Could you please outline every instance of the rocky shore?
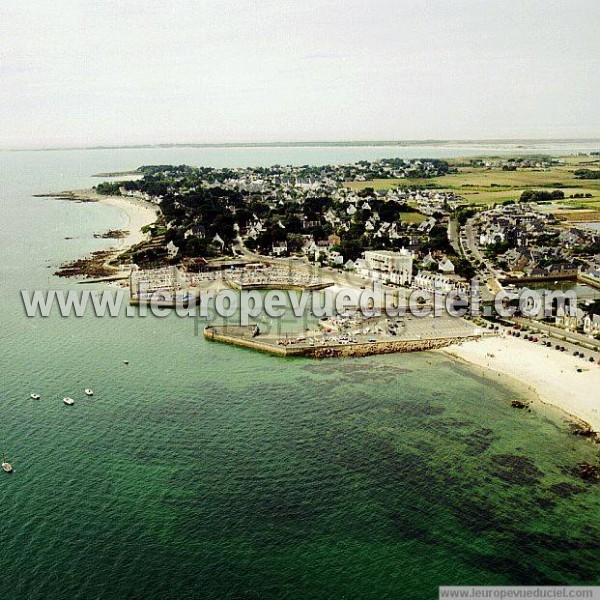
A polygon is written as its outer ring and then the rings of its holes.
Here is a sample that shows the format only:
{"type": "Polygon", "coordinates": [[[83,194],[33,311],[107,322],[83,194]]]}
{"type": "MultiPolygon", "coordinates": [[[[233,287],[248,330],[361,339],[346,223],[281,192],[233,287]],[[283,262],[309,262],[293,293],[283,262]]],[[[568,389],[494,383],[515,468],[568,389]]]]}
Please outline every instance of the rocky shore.
{"type": "Polygon", "coordinates": [[[126,237],[129,233],[129,231],[116,229],[114,230],[110,230],[104,233],[100,234],[94,234],[94,238],[103,239],[122,239],[126,237]]]}
{"type": "MultiPolygon", "coordinates": [[[[60,277],[68,277],[90,279],[98,279],[117,276],[122,269],[121,258],[133,247],[141,243],[145,238],[142,228],[156,221],[159,214],[158,208],[150,203],[134,198],[119,196],[106,196],[99,194],[93,189],[85,190],[66,191],[55,193],[36,194],[35,196],[82,203],[93,203],[98,202],[115,207],[127,216],[128,229],[112,229],[105,232],[93,234],[96,239],[111,239],[116,241],[115,247],[94,252],[88,256],[62,264],[54,274],[60,277]]],[[[123,260],[128,263],[128,258],[123,260]]]]}
{"type": "Polygon", "coordinates": [[[111,266],[109,263],[110,259],[115,256],[115,252],[107,250],[93,252],[90,256],[65,263],[53,274],[59,277],[101,278],[113,275],[118,270],[118,266],[111,266]]]}

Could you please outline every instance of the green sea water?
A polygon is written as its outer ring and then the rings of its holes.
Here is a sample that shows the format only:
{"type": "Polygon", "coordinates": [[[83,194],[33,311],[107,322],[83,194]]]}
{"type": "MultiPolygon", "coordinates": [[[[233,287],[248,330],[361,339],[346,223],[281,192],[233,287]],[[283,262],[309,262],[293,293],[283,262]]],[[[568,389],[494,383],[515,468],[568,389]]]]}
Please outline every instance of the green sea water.
{"type": "Polygon", "coordinates": [[[579,461],[597,462],[600,447],[570,435],[564,415],[536,401],[531,413],[511,409],[509,400],[524,393],[436,353],[315,361],[281,359],[204,341],[190,319],[62,317],[27,319],[20,301],[19,290],[76,288],[76,284],[51,275],[60,262],[111,245],[92,234],[127,225],[123,214],[111,207],[31,197],[33,193],[85,187],[97,182],[90,174],[159,163],[230,165],[346,161],[375,156],[402,155],[403,149],[262,149],[244,148],[0,153],[1,251],[0,446],[15,467],[14,475],[0,477],[0,599],[375,598],[437,599],[437,585],[480,584],[600,584],[600,486],[588,486],[570,472],[579,461]],[[70,394],[77,402],[69,409],[60,400],[70,394]],[[85,386],[95,390],[93,399],[83,396],[85,386]],[[43,396],[38,402],[28,397],[34,390],[43,396]]]}

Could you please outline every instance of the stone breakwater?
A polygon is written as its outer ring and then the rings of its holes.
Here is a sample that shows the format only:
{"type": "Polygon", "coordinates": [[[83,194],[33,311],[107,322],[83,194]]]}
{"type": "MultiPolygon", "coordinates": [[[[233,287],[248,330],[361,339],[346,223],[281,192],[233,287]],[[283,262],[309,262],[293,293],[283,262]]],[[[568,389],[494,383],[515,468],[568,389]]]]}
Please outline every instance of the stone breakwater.
{"type": "Polygon", "coordinates": [[[263,340],[249,336],[243,328],[235,328],[241,331],[225,332],[213,327],[207,327],[204,331],[204,337],[210,341],[221,342],[283,357],[303,357],[319,359],[341,357],[357,357],[391,353],[401,353],[434,350],[458,343],[480,339],[480,335],[470,335],[421,339],[389,340],[372,342],[335,344],[331,343],[308,345],[280,345],[274,340],[263,340]]]}

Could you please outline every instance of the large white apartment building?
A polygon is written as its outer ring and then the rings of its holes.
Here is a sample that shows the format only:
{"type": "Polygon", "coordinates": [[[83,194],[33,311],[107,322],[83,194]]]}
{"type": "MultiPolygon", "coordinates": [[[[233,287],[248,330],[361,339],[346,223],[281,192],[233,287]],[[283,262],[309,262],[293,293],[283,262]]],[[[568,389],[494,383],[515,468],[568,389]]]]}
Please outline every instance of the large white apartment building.
{"type": "Polygon", "coordinates": [[[412,281],[413,256],[411,252],[403,248],[399,251],[388,251],[384,250],[364,252],[364,261],[363,270],[368,277],[386,282],[391,282],[400,285],[409,285],[412,281]]]}

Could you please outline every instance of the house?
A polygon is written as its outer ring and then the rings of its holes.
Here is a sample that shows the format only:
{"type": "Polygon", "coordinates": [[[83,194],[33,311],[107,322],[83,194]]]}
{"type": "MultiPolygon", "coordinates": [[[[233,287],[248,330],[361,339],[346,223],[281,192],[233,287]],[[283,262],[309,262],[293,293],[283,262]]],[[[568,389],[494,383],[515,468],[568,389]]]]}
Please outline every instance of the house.
{"type": "Polygon", "coordinates": [[[548,275],[556,277],[576,277],[578,274],[578,268],[576,264],[570,263],[552,263],[547,269],[548,275]]]}
{"type": "Polygon", "coordinates": [[[363,276],[370,276],[369,269],[367,263],[364,258],[359,258],[354,261],[354,266],[355,270],[363,276]]]}
{"type": "Polygon", "coordinates": [[[170,258],[174,258],[177,254],[179,250],[179,248],[172,242],[174,241],[170,241],[166,246],[167,251],[169,259],[170,258]]]}
{"type": "Polygon", "coordinates": [[[330,264],[334,266],[341,266],[345,263],[343,261],[343,257],[339,252],[333,251],[329,251],[327,259],[328,257],[329,264],[330,264]]]}
{"type": "Polygon", "coordinates": [[[583,330],[585,334],[592,336],[600,334],[600,315],[589,313],[584,316],[583,322],[583,330]]]}
{"type": "Polygon", "coordinates": [[[421,261],[421,264],[424,269],[429,269],[433,267],[435,265],[437,265],[437,262],[432,255],[430,251],[421,261]]]}
{"type": "Polygon", "coordinates": [[[306,255],[310,255],[314,256],[319,251],[318,247],[316,243],[312,238],[310,235],[310,239],[305,239],[305,242],[302,249],[304,254],[306,255]]]}
{"type": "Polygon", "coordinates": [[[555,325],[570,331],[575,331],[583,325],[585,314],[579,307],[572,311],[563,306],[559,306],[555,318],[555,325]]]}
{"type": "Polygon", "coordinates": [[[287,254],[288,249],[287,245],[287,241],[282,241],[280,242],[276,242],[272,244],[272,254],[275,256],[282,256],[286,254],[287,254]]]}
{"type": "Polygon", "coordinates": [[[191,236],[202,238],[204,238],[206,234],[205,226],[197,224],[193,224],[186,230],[184,234],[185,240],[191,236]]]}
{"type": "Polygon", "coordinates": [[[446,257],[445,256],[438,264],[438,270],[442,273],[447,275],[449,274],[453,274],[455,271],[455,267],[453,263],[446,257]]]}
{"type": "Polygon", "coordinates": [[[500,226],[496,225],[492,225],[485,232],[481,233],[480,238],[480,245],[484,246],[493,245],[499,243],[504,242],[505,238],[505,234],[503,230],[500,226]]]}

